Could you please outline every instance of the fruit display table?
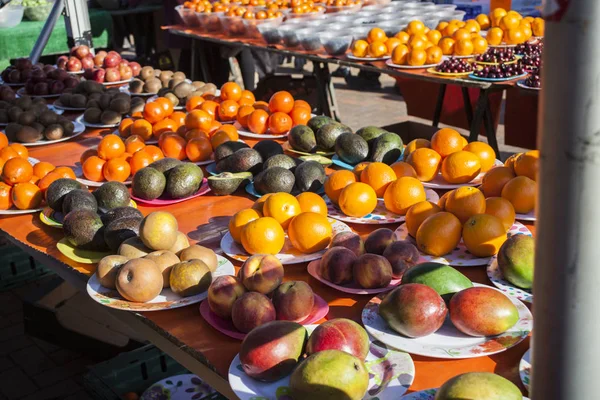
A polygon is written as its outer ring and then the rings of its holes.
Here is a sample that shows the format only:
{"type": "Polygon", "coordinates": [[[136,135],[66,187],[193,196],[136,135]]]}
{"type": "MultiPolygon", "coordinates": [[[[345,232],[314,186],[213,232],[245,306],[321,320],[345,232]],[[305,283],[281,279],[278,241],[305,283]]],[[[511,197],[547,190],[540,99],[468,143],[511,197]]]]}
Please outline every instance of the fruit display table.
{"type": "MultiPolygon", "coordinates": [[[[211,327],[200,315],[198,304],[170,310],[151,312],[129,312],[106,309],[200,377],[228,398],[236,399],[227,382],[229,365],[239,349],[241,342],[223,335],[211,327]]],[[[85,291],[87,279],[94,271],[95,265],[77,263],[65,257],[58,251],[56,244],[63,236],[62,231],[42,224],[37,213],[18,216],[0,217],[0,230],[7,234],[8,238],[80,290],[85,291]]],[[[179,220],[179,229],[188,235],[190,240],[219,251],[220,240],[227,230],[229,217],[239,210],[250,207],[254,201],[247,195],[218,197],[208,194],[189,201],[161,208],[173,214],[179,220]]],[[[506,377],[520,386],[518,372],[519,361],[530,345],[528,339],[504,352],[491,356],[457,360],[442,360],[412,355],[416,369],[415,379],[409,390],[416,391],[439,386],[448,379],[460,373],[474,371],[491,371],[506,377]]],[[[351,295],[338,292],[314,279],[306,272],[306,263],[285,266],[285,280],[300,280],[308,282],[315,292],[329,303],[330,309],[327,319],[343,317],[360,321],[361,311],[372,296],[351,295]]],[[[75,166],[84,150],[98,144],[102,135],[110,131],[90,130],[73,140],[53,145],[31,148],[30,156],[53,164],[75,166]]],[[[461,267],[457,268],[473,281],[490,285],[484,267],[461,267]]],[[[351,224],[353,229],[362,235],[374,230],[372,226],[351,224]]],[[[140,206],[142,213],[147,214],[158,209],[140,206]]],[[[532,223],[527,223],[528,227],[535,233],[532,223]]],[[[233,261],[238,270],[241,262],[233,261]]],[[[393,230],[399,224],[390,224],[393,230]]],[[[248,140],[248,144],[253,145],[254,140],[248,140]]],[[[468,85],[479,83],[464,82],[468,85]]]]}

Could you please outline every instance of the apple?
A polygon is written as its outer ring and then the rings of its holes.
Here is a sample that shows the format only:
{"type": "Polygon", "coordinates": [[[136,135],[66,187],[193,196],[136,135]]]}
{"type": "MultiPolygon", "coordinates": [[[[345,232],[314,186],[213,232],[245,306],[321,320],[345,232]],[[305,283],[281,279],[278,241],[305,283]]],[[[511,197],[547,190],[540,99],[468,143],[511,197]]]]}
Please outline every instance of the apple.
{"type": "Polygon", "coordinates": [[[129,61],[126,59],[121,59],[120,63],[118,64],[121,65],[129,65],[129,61]]]}
{"type": "Polygon", "coordinates": [[[25,83],[25,92],[29,94],[33,94],[34,88],[36,84],[32,78],[25,83]]]}
{"type": "Polygon", "coordinates": [[[44,65],[42,68],[42,69],[46,74],[55,69],[57,69],[52,65],[44,65]]]}
{"type": "Polygon", "coordinates": [[[134,77],[136,77],[140,74],[141,70],[141,66],[139,63],[135,62],[131,62],[130,61],[129,66],[132,70],[132,73],[134,77]]]}
{"type": "Polygon", "coordinates": [[[90,50],[88,46],[84,45],[80,45],[75,48],[75,56],[80,59],[82,59],[87,56],[90,55],[90,50]]]}
{"type": "Polygon", "coordinates": [[[67,63],[67,71],[72,72],[77,72],[82,70],[82,62],[76,57],[70,57],[67,63]]]}
{"type": "Polygon", "coordinates": [[[49,94],[48,84],[45,82],[39,82],[34,85],[33,92],[34,95],[45,95],[49,94]]]}
{"type": "Polygon", "coordinates": [[[92,69],[94,66],[94,60],[92,56],[90,55],[86,56],[81,59],[82,69],[92,69]]]}
{"type": "Polygon", "coordinates": [[[118,66],[120,62],[120,60],[113,54],[108,54],[104,59],[104,61],[103,66],[106,68],[113,68],[118,66]]]}
{"type": "Polygon", "coordinates": [[[106,82],[116,82],[121,80],[121,76],[119,70],[116,68],[106,68],[105,73],[105,78],[106,82]]]}
{"type": "Polygon", "coordinates": [[[122,57],[121,57],[120,53],[117,52],[113,50],[108,52],[109,55],[113,55],[118,58],[118,62],[117,64],[121,62],[122,57]]]}
{"type": "Polygon", "coordinates": [[[118,70],[120,74],[122,80],[128,80],[132,78],[133,74],[131,68],[127,65],[124,64],[120,64],[118,70]]]}
{"type": "Polygon", "coordinates": [[[66,69],[66,65],[68,61],[69,57],[62,55],[63,56],[59,56],[56,63],[57,67],[61,69],[66,69]]]}
{"type": "Polygon", "coordinates": [[[99,67],[103,66],[104,58],[106,57],[107,53],[106,51],[98,51],[94,57],[94,65],[98,67],[99,67]]]}
{"type": "Polygon", "coordinates": [[[94,78],[94,73],[95,69],[85,69],[83,75],[83,77],[87,80],[93,80],[94,78]]]}
{"type": "Polygon", "coordinates": [[[93,80],[99,83],[103,83],[105,80],[106,71],[104,69],[100,68],[99,69],[93,70],[92,80],[93,80]]]}
{"type": "Polygon", "coordinates": [[[21,82],[26,82],[30,78],[32,70],[32,69],[27,68],[29,69],[25,69],[21,70],[21,82]]]}

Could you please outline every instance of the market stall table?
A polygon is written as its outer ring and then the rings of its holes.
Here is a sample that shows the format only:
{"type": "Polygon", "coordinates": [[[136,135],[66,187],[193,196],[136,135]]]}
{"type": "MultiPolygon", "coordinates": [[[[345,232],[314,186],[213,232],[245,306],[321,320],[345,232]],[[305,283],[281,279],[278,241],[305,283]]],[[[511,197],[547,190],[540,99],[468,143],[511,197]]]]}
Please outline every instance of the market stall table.
{"type": "MultiPolygon", "coordinates": [[[[222,335],[204,321],[196,305],[165,311],[137,313],[107,309],[112,313],[226,396],[232,399],[236,398],[227,383],[227,375],[230,363],[240,348],[240,341],[222,335]]],[[[94,271],[94,265],[76,263],[62,255],[56,248],[56,242],[62,238],[62,231],[42,224],[37,213],[11,217],[6,216],[0,217],[0,229],[7,234],[9,239],[80,290],[84,290],[88,278],[94,271]]],[[[241,191],[235,196],[217,197],[209,194],[183,203],[161,208],[172,213],[179,220],[179,229],[187,234],[190,239],[217,250],[222,236],[227,230],[228,218],[237,211],[251,206],[254,200],[241,191]]],[[[504,352],[491,356],[459,360],[443,360],[412,355],[417,370],[410,392],[439,386],[452,376],[469,371],[492,371],[508,378],[520,386],[518,372],[519,361],[529,346],[529,339],[504,352]]],[[[313,278],[306,272],[306,264],[285,266],[285,277],[289,280],[303,280],[309,282],[315,292],[329,302],[330,310],[327,319],[345,317],[360,321],[361,311],[371,296],[350,295],[336,291],[313,278]]],[[[92,130],[73,140],[58,144],[30,149],[30,156],[59,165],[76,165],[83,150],[98,144],[102,134],[110,131],[92,130]]],[[[457,268],[474,281],[490,285],[484,267],[457,268]]],[[[373,226],[353,225],[353,229],[362,234],[366,234],[373,230],[373,226]]],[[[140,210],[145,214],[158,209],[140,206],[140,210]]],[[[525,224],[535,233],[530,222],[525,224]]],[[[393,230],[399,224],[392,224],[393,230]]],[[[237,268],[241,265],[234,261],[237,268]]]]}

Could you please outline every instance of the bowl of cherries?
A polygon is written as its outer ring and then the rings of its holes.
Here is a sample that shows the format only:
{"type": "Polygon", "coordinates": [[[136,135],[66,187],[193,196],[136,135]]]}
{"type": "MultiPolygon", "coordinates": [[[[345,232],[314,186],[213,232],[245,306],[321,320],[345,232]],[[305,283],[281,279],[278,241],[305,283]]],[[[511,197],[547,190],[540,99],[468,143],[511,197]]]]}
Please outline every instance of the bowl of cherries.
{"type": "Polygon", "coordinates": [[[478,62],[488,64],[498,64],[510,62],[516,60],[515,53],[512,48],[490,48],[483,54],[477,55],[475,58],[475,62],[478,62]]]}
{"type": "Polygon", "coordinates": [[[531,72],[529,76],[523,81],[523,85],[529,88],[537,89],[537,90],[541,89],[540,71],[541,70],[537,69],[535,71],[531,72]]]}
{"type": "Polygon", "coordinates": [[[473,71],[475,72],[469,76],[476,79],[478,78],[484,80],[510,80],[523,75],[526,73],[525,69],[521,63],[518,62],[514,64],[503,64],[484,66],[480,69],[473,71]]]}
{"type": "Polygon", "coordinates": [[[462,59],[458,59],[453,57],[450,57],[435,67],[434,66],[434,71],[439,73],[446,74],[467,74],[473,71],[473,68],[470,63],[462,59]]]}

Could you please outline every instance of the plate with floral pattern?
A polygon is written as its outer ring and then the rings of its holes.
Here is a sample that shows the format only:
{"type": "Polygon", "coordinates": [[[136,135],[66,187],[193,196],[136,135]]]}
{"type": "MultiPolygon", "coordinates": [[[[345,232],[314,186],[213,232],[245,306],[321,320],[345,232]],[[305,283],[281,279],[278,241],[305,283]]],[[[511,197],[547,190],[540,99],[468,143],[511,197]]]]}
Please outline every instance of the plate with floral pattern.
{"type": "Polygon", "coordinates": [[[191,374],[183,374],[169,377],[155,383],[143,392],[139,400],[159,400],[163,399],[176,400],[196,400],[201,399],[216,392],[210,385],[204,383],[198,376],[191,374]]]}
{"type": "MultiPolygon", "coordinates": [[[[449,183],[445,180],[440,171],[433,180],[426,182],[422,182],[424,187],[428,188],[441,189],[453,189],[465,186],[477,186],[481,185],[485,172],[480,173],[479,175],[469,182],[460,184],[455,184],[449,183]]],[[[503,162],[496,159],[493,167],[503,166],[503,162]]]]}
{"type": "Polygon", "coordinates": [[[505,294],[518,298],[519,300],[531,303],[533,300],[533,295],[531,289],[523,289],[516,286],[505,279],[499,267],[497,260],[497,255],[491,258],[486,270],[488,277],[493,284],[505,294]]]}
{"type": "MultiPolygon", "coordinates": [[[[437,389],[429,389],[411,393],[402,397],[401,400],[435,400],[435,395],[439,389],[435,388],[437,389]]],[[[523,396],[523,400],[529,400],[529,398],[523,396]]]]}
{"type": "Polygon", "coordinates": [[[531,349],[528,349],[521,359],[519,366],[519,373],[521,381],[527,390],[530,391],[531,374],[532,370],[531,359],[531,349]]]}

